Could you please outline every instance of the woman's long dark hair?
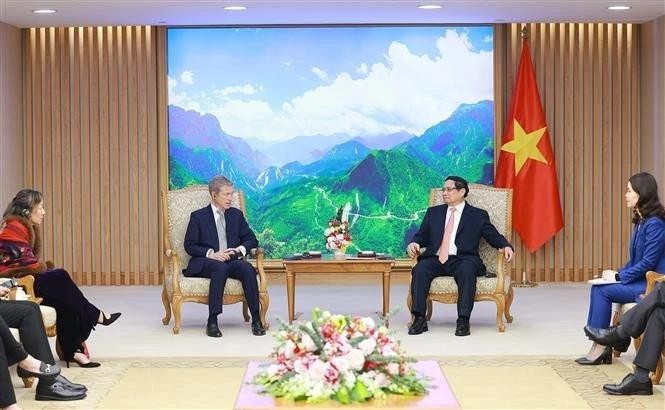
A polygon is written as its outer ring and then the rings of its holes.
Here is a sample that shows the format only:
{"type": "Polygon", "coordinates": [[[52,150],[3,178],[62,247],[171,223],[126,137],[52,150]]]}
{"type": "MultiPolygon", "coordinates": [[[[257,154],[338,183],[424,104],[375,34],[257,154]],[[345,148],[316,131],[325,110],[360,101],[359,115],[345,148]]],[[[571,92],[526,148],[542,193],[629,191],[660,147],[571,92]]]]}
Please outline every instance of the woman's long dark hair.
{"type": "Polygon", "coordinates": [[[41,192],[30,189],[24,189],[19,191],[9,204],[2,217],[5,218],[12,215],[27,218],[32,210],[40,203],[43,201],[43,196],[41,192]]]}
{"type": "Polygon", "coordinates": [[[665,219],[665,208],[659,200],[657,183],[653,175],[645,172],[641,172],[630,177],[629,181],[633,190],[640,196],[633,210],[633,217],[632,222],[635,224],[648,217],[653,216],[659,216],[665,219]]]}

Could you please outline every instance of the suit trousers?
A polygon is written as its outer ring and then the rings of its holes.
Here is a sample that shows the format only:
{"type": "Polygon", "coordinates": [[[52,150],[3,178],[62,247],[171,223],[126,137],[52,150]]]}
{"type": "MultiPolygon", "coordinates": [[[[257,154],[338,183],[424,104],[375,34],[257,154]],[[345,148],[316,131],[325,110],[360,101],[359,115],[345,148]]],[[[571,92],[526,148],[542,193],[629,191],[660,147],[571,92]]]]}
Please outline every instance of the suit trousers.
{"type": "Polygon", "coordinates": [[[476,290],[477,276],[477,266],[471,261],[451,255],[445,263],[441,264],[436,254],[428,257],[421,257],[412,270],[411,286],[412,306],[411,310],[414,315],[419,316],[424,316],[426,311],[426,305],[427,297],[432,282],[434,278],[442,276],[452,276],[458,287],[458,299],[457,304],[458,318],[469,320],[473,308],[476,290]]]}
{"type": "Polygon", "coordinates": [[[253,266],[245,260],[239,259],[224,262],[212,259],[206,259],[202,272],[197,276],[202,277],[206,277],[210,279],[209,292],[209,314],[214,317],[222,312],[224,288],[228,278],[240,280],[247,303],[252,316],[253,321],[259,321],[259,306],[257,273],[253,266]]]}
{"type": "Polygon", "coordinates": [[[636,294],[630,287],[620,283],[615,284],[601,285],[595,285],[591,286],[589,308],[587,322],[588,326],[596,328],[608,328],[610,324],[612,309],[612,303],[630,303],[634,302],[636,298],[636,294]]]}
{"type": "Polygon", "coordinates": [[[637,353],[633,363],[638,366],[648,370],[655,371],[659,357],[662,351],[665,338],[665,283],[662,282],[657,284],[653,291],[649,293],[646,297],[624,315],[621,320],[621,328],[632,337],[638,337],[643,334],[641,345],[637,353]]]}
{"type": "Polygon", "coordinates": [[[43,324],[41,312],[37,304],[27,301],[0,301],[0,407],[6,407],[16,402],[8,366],[12,365],[25,359],[29,353],[36,358],[50,364],[55,363],[47,338],[43,324]],[[18,328],[22,344],[17,341],[10,332],[9,327],[18,328]]]}

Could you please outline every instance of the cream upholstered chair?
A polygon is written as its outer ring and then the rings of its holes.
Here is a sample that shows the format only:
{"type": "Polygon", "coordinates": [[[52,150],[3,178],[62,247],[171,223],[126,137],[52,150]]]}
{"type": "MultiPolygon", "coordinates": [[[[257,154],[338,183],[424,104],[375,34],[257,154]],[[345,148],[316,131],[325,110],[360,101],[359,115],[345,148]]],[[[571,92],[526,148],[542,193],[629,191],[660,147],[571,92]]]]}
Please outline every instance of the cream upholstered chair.
{"type": "MultiPolygon", "coordinates": [[[[665,274],[658,273],[650,270],[646,275],[647,281],[647,285],[645,295],[650,293],[658,282],[665,282],[665,274]]],[[[622,316],[629,310],[634,307],[637,303],[627,303],[625,304],[616,304],[616,309],[614,313],[612,322],[615,326],[619,324],[622,316]]],[[[665,357],[665,344],[663,350],[658,362],[656,370],[651,374],[652,384],[659,384],[662,378],[663,372],[663,361],[665,357]]],[[[639,350],[642,341],[641,336],[632,340],[636,351],[639,350]]],[[[614,354],[615,357],[619,357],[621,353],[615,349],[614,354]]]]}
{"type": "MultiPolygon", "coordinates": [[[[55,309],[49,306],[44,306],[40,305],[40,308],[47,336],[52,337],[56,336],[56,319],[57,317],[55,309]]],[[[25,293],[29,296],[29,300],[36,302],[40,302],[42,300],[34,297],[34,277],[30,275],[17,279],[18,285],[24,289],[25,293]]],[[[33,385],[34,381],[33,377],[22,378],[25,387],[29,388],[33,385]]],[[[10,330],[15,339],[20,342],[20,337],[18,329],[14,328],[10,328],[10,330]]],[[[10,299],[15,299],[15,290],[10,295],[10,299]]],[[[6,279],[0,279],[0,282],[4,282],[6,279]]]]}
{"type": "MultiPolygon", "coordinates": [[[[187,266],[190,257],[184,249],[184,240],[191,212],[206,206],[211,202],[208,187],[203,185],[197,185],[182,189],[170,191],[166,194],[162,193],[162,198],[164,213],[163,226],[165,253],[167,260],[162,295],[162,299],[165,310],[165,316],[162,321],[165,326],[170,322],[172,310],[175,322],[173,329],[173,334],[178,334],[181,326],[181,307],[184,302],[208,303],[209,279],[205,278],[185,277],[181,271],[187,266]]],[[[259,287],[260,317],[263,324],[267,330],[266,314],[269,304],[266,277],[263,266],[263,252],[261,248],[248,250],[247,260],[256,268],[259,287]]],[[[243,302],[243,318],[247,323],[250,317],[240,280],[228,278],[224,289],[223,304],[231,304],[243,302]]],[[[232,206],[237,208],[245,213],[244,195],[239,189],[233,192],[232,206]]]]}
{"type": "MultiPolygon", "coordinates": [[[[497,251],[482,239],[479,248],[479,254],[489,273],[495,273],[496,277],[489,278],[484,276],[478,277],[475,301],[494,301],[497,307],[496,324],[499,332],[505,332],[504,315],[508,323],[512,323],[513,317],[509,314],[514,295],[510,275],[506,265],[503,252],[497,251]]],[[[470,184],[468,197],[466,199],[469,204],[484,209],[488,212],[490,220],[497,230],[509,240],[512,228],[512,189],[496,188],[479,184],[470,184]]],[[[453,277],[436,277],[431,284],[427,301],[427,309],[426,318],[430,321],[432,314],[432,301],[450,304],[456,303],[458,298],[458,289],[453,277]]],[[[441,188],[434,188],[430,190],[429,206],[433,206],[443,204],[443,193],[441,188]]],[[[410,288],[407,298],[407,305],[410,311],[412,303],[410,288]]]]}

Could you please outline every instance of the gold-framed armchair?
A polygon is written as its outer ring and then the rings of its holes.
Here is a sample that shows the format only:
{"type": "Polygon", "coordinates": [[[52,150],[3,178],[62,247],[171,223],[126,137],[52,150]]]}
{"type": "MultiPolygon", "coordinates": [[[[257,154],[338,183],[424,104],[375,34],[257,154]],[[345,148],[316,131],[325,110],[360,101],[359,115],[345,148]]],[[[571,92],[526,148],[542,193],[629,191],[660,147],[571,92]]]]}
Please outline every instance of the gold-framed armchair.
{"type": "MultiPolygon", "coordinates": [[[[164,249],[166,259],[165,273],[162,294],[162,300],[166,314],[162,320],[164,325],[168,325],[173,312],[174,320],[173,334],[178,334],[181,326],[181,307],[184,302],[208,303],[209,278],[185,277],[182,272],[190,258],[184,248],[184,239],[191,212],[206,206],[211,202],[208,187],[204,185],[196,185],[181,189],[162,192],[164,249]]],[[[266,318],[269,302],[267,279],[263,266],[264,254],[261,248],[248,250],[247,260],[256,268],[259,288],[260,318],[266,329],[269,325],[266,318]]],[[[224,305],[243,302],[242,314],[245,322],[249,322],[250,316],[240,280],[229,278],[226,283],[222,302],[224,305]]],[[[245,201],[243,191],[235,190],[233,194],[232,206],[238,208],[245,214],[245,201]]]]}
{"type": "MultiPolygon", "coordinates": [[[[504,257],[504,253],[496,250],[482,239],[479,248],[479,254],[489,273],[493,273],[497,276],[491,278],[483,276],[477,278],[477,285],[475,301],[493,301],[497,306],[496,325],[499,332],[505,332],[504,315],[507,323],[512,323],[513,318],[510,314],[510,309],[514,296],[511,279],[504,257]]],[[[486,210],[492,223],[500,233],[510,240],[512,228],[512,189],[497,188],[480,184],[470,184],[467,202],[472,205],[486,210]]],[[[458,296],[458,289],[453,277],[437,277],[432,281],[427,300],[427,309],[426,316],[427,320],[431,319],[433,309],[432,301],[449,304],[457,303],[458,296]]],[[[442,188],[434,188],[430,190],[429,207],[443,204],[443,195],[442,188]]],[[[410,311],[412,303],[410,287],[407,297],[407,305],[410,311]]]]}
{"type": "MultiPolygon", "coordinates": [[[[57,315],[55,310],[53,307],[40,305],[40,310],[42,314],[42,318],[46,332],[48,337],[56,337],[56,323],[57,315]]],[[[34,296],[34,284],[35,278],[31,275],[27,275],[17,279],[18,287],[22,288],[30,301],[40,304],[42,299],[34,296]]],[[[34,382],[34,377],[22,378],[25,388],[31,388],[34,382]]],[[[10,331],[16,340],[20,342],[21,341],[18,329],[14,328],[10,328],[10,331]]],[[[9,300],[16,300],[16,289],[13,289],[9,295],[9,300]]],[[[0,279],[0,283],[4,281],[4,279],[0,279]]]]}
{"type": "MultiPolygon", "coordinates": [[[[652,271],[646,273],[647,284],[645,294],[646,295],[650,293],[658,282],[665,282],[665,274],[652,271]]],[[[614,313],[612,321],[613,325],[616,326],[620,323],[621,318],[625,313],[636,305],[636,303],[627,303],[623,304],[618,304],[618,306],[614,313]]],[[[665,344],[663,350],[659,359],[656,370],[651,375],[652,384],[659,384],[663,375],[663,362],[665,359],[665,344]]],[[[642,336],[633,339],[633,344],[636,351],[639,350],[642,340],[642,336]]],[[[614,356],[619,358],[621,352],[614,350],[614,356]]]]}

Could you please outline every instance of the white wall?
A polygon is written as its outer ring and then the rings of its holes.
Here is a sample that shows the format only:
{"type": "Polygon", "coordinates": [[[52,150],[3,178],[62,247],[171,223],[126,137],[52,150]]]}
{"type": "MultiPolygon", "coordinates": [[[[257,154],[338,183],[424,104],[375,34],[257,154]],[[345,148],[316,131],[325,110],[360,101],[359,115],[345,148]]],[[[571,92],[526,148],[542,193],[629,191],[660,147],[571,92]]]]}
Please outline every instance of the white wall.
{"type": "Polygon", "coordinates": [[[22,115],[22,69],[21,32],[19,28],[0,22],[0,214],[4,211],[5,207],[17,191],[23,187],[24,181],[24,151],[22,115]]]}
{"type": "Polygon", "coordinates": [[[641,158],[642,170],[653,173],[659,184],[661,201],[665,200],[665,15],[657,19],[642,25],[641,32],[641,117],[640,121],[642,142],[641,147],[641,158]]]}

